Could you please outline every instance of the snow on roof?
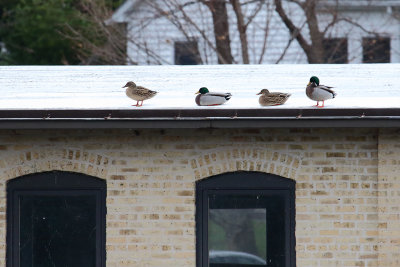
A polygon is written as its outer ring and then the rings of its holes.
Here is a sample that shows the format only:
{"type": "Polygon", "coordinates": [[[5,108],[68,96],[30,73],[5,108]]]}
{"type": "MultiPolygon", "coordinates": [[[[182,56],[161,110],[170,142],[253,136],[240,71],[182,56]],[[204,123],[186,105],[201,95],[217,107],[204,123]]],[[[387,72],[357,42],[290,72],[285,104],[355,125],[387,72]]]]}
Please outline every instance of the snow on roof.
{"type": "Polygon", "coordinates": [[[400,64],[365,64],[359,65],[343,64],[341,65],[213,65],[191,66],[0,66],[0,87],[2,95],[0,99],[0,110],[97,110],[104,109],[117,110],[188,109],[192,110],[204,109],[315,109],[315,102],[306,97],[305,88],[311,75],[320,77],[321,84],[333,86],[337,94],[336,98],[325,102],[325,109],[353,109],[365,108],[369,109],[400,108],[400,64]],[[195,104],[195,92],[202,86],[208,87],[210,91],[230,92],[233,96],[225,105],[211,107],[200,107],[195,104]],[[142,107],[130,106],[136,102],[126,97],[123,87],[127,81],[133,81],[137,84],[159,92],[154,98],[145,101],[142,107]],[[293,94],[284,105],[273,107],[260,107],[257,94],[262,88],[293,94]]]}

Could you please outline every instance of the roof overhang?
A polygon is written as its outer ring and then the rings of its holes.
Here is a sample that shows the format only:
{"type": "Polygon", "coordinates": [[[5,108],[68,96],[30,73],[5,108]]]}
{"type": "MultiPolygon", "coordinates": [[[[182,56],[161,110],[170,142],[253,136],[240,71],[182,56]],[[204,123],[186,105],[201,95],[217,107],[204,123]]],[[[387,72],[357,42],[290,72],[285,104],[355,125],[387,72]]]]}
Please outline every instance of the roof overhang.
{"type": "Polygon", "coordinates": [[[200,128],[317,128],[360,128],[377,128],[400,127],[400,109],[326,109],[309,109],[252,109],[196,110],[186,109],[126,110],[18,110],[0,111],[0,129],[123,129],[137,129],[200,128]]]}

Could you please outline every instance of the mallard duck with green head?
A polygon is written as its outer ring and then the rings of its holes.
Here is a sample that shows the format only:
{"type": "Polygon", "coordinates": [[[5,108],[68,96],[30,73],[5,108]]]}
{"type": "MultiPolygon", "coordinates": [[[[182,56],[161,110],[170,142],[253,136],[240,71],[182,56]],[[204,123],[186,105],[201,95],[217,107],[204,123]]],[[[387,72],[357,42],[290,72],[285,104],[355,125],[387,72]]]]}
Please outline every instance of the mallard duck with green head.
{"type": "Polygon", "coordinates": [[[337,94],[332,89],[333,87],[318,84],[320,83],[319,78],[315,76],[312,76],[306,88],[306,95],[312,100],[317,101],[317,103],[316,107],[320,107],[321,108],[324,107],[324,101],[326,100],[335,98],[337,94]],[[322,100],[322,105],[320,106],[319,105],[320,100],[321,102],[322,100]]]}
{"type": "Polygon", "coordinates": [[[259,100],[259,104],[262,106],[273,106],[280,105],[284,104],[291,95],[291,94],[286,93],[274,92],[269,92],[269,90],[267,89],[263,89],[256,95],[260,95],[259,100]]]}
{"type": "Polygon", "coordinates": [[[225,93],[209,92],[208,88],[204,87],[201,87],[198,92],[194,94],[198,94],[195,99],[196,104],[200,106],[212,106],[224,104],[226,102],[232,97],[231,93],[225,93]]]}
{"type": "Polygon", "coordinates": [[[131,105],[133,106],[140,107],[143,105],[143,101],[151,98],[155,96],[158,92],[154,91],[151,90],[141,86],[137,86],[134,82],[130,81],[128,82],[121,88],[126,88],[126,95],[130,98],[137,101],[136,105],[131,105]]]}

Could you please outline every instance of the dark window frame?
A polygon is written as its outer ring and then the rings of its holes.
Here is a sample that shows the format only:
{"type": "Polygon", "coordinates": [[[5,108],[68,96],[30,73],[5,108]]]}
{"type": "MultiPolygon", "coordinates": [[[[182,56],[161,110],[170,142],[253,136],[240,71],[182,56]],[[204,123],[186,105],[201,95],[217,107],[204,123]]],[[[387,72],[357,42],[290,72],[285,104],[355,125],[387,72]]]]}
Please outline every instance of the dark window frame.
{"type": "Polygon", "coordinates": [[[348,39],[346,38],[327,38],[323,39],[323,44],[325,51],[325,57],[324,59],[325,63],[336,64],[347,64],[348,62],[348,39]]]}
{"type": "Polygon", "coordinates": [[[363,37],[362,40],[362,63],[368,64],[371,63],[391,63],[391,37],[363,37]]]}
{"type": "Polygon", "coordinates": [[[174,64],[177,65],[197,65],[201,64],[201,59],[198,47],[198,43],[197,40],[190,40],[188,41],[176,41],[174,44],[174,64]]]}
{"type": "Polygon", "coordinates": [[[232,192],[236,191],[242,194],[253,194],[261,192],[273,192],[273,194],[284,194],[289,197],[285,202],[285,209],[284,213],[286,221],[285,234],[285,266],[292,267],[296,266],[295,241],[295,181],[290,179],[281,177],[276,175],[257,172],[234,172],[213,176],[196,182],[196,267],[203,267],[208,266],[208,194],[219,192],[223,194],[230,191],[232,192]]]}
{"type": "Polygon", "coordinates": [[[99,178],[79,173],[55,171],[51,171],[21,176],[7,182],[7,235],[6,242],[7,246],[6,267],[19,267],[19,249],[18,240],[20,240],[18,226],[19,216],[18,208],[19,196],[24,195],[37,195],[48,196],[60,194],[71,196],[83,193],[88,194],[96,195],[96,225],[100,227],[96,234],[96,266],[101,267],[106,267],[106,181],[99,178]]]}

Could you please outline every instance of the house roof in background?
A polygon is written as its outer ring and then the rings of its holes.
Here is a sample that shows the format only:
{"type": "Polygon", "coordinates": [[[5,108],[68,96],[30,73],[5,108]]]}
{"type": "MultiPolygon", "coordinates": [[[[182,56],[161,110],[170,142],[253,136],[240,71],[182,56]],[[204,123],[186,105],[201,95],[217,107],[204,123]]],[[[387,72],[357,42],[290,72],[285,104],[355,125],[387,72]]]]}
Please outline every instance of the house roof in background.
{"type": "Polygon", "coordinates": [[[145,1],[143,0],[126,0],[114,13],[110,19],[110,20],[106,21],[109,23],[113,22],[117,23],[121,23],[126,22],[126,18],[141,4],[145,1]]]}
{"type": "Polygon", "coordinates": [[[369,64],[355,65],[346,64],[342,65],[213,65],[191,66],[0,66],[0,84],[2,95],[0,99],[0,128],[169,128],[238,127],[400,127],[400,64],[369,64]],[[322,84],[334,86],[338,96],[334,99],[326,101],[325,108],[312,107],[316,104],[305,96],[305,88],[311,75],[319,76],[322,84]],[[208,87],[210,91],[229,92],[234,96],[225,105],[212,107],[200,107],[195,104],[195,92],[202,86],[208,87]],[[129,80],[159,92],[157,96],[144,102],[143,107],[133,107],[134,101],[126,97],[123,87],[129,80]],[[271,91],[287,92],[292,94],[286,104],[274,107],[260,107],[256,93],[263,88],[267,88],[271,91]]]}

